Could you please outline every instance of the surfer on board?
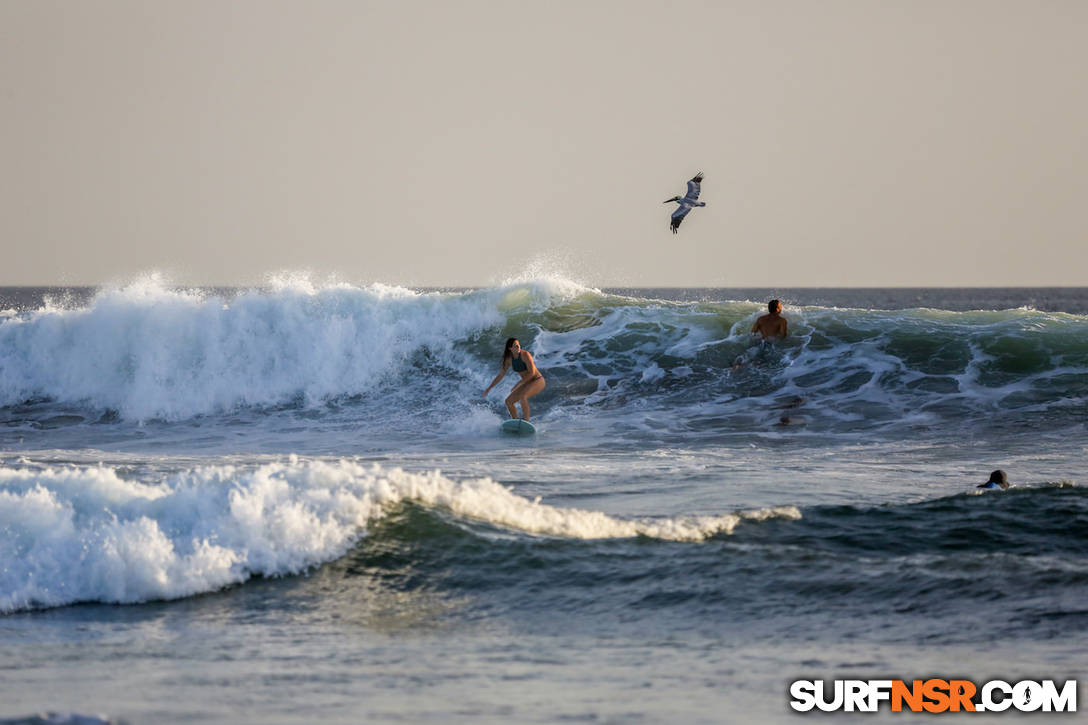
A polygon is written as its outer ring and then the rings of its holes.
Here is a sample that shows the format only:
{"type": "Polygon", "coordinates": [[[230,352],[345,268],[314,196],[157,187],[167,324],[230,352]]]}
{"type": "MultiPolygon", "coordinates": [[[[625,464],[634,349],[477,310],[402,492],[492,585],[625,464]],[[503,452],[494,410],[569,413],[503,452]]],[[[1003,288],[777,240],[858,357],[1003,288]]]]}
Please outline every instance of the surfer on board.
{"type": "Polygon", "coordinates": [[[485,398],[493,387],[497,385],[505,376],[510,367],[521,376],[521,380],[516,384],[504,401],[512,419],[518,419],[516,404],[520,402],[522,411],[522,420],[530,421],[530,410],[529,399],[542,391],[547,383],[537,368],[531,354],[526,350],[522,349],[517,338],[511,337],[506,340],[502,361],[502,369],[483,393],[485,398]]]}

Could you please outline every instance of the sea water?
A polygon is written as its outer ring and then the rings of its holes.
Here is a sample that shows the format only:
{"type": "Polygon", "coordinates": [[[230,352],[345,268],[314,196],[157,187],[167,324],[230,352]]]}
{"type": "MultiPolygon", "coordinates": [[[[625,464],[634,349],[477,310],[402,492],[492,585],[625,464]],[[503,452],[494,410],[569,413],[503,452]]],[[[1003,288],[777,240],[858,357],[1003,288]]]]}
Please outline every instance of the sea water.
{"type": "Polygon", "coordinates": [[[151,279],[115,289],[0,289],[0,723],[43,722],[38,712],[72,723],[525,722],[751,723],[793,720],[787,685],[797,679],[965,677],[974,681],[1088,677],[1088,497],[1080,485],[1088,440],[1088,289],[596,290],[562,279],[523,280],[485,289],[435,290],[281,282],[259,289],[173,289],[151,279]],[[531,403],[536,437],[500,435],[512,374],[484,399],[509,335],[531,351],[548,385],[531,403]],[[771,296],[782,299],[790,335],[763,347],[748,332],[771,296]],[[997,467],[1007,471],[1014,488],[984,495],[975,488],[997,467]]]}

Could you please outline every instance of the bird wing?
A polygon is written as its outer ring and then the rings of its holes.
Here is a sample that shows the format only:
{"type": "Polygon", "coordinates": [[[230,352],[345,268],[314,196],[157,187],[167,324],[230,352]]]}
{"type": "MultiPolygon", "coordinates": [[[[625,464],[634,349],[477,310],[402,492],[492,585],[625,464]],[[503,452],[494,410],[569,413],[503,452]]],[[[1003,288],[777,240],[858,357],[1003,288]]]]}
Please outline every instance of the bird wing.
{"type": "Polygon", "coordinates": [[[689,204],[681,203],[671,216],[675,220],[679,220],[684,218],[692,208],[689,204]]]}
{"type": "Polygon", "coordinates": [[[700,172],[687,183],[687,192],[684,198],[686,201],[693,202],[698,199],[700,192],[700,187],[703,176],[702,172],[700,172]]]}
{"type": "Polygon", "coordinates": [[[685,204],[681,203],[675,212],[671,216],[670,228],[675,233],[686,215],[690,212],[691,207],[685,204]]]}

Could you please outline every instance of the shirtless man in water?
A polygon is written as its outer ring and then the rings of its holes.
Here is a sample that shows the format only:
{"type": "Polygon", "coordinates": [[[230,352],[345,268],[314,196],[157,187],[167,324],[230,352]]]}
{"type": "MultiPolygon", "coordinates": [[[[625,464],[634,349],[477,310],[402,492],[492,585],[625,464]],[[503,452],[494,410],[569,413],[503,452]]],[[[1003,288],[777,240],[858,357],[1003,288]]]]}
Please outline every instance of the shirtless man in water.
{"type": "Polygon", "coordinates": [[[757,319],[751,330],[752,333],[760,333],[763,340],[773,341],[779,338],[784,338],[787,334],[787,322],[785,318],[781,317],[782,305],[779,300],[775,299],[768,303],[769,313],[761,316],[757,319]]]}

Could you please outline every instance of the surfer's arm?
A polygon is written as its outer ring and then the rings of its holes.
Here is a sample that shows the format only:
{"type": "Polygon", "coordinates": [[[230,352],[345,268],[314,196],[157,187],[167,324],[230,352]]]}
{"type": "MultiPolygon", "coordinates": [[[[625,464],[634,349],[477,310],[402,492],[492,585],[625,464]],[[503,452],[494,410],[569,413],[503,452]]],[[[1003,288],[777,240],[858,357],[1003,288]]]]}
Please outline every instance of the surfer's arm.
{"type": "Polygon", "coordinates": [[[508,367],[508,363],[504,363],[501,371],[494,379],[488,387],[484,390],[482,397],[486,397],[490,390],[495,386],[505,377],[508,367]]]}

